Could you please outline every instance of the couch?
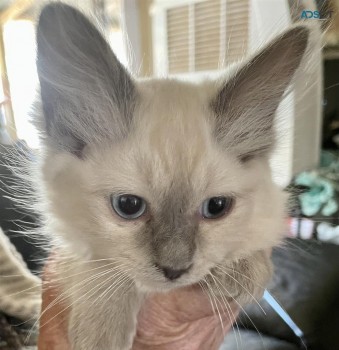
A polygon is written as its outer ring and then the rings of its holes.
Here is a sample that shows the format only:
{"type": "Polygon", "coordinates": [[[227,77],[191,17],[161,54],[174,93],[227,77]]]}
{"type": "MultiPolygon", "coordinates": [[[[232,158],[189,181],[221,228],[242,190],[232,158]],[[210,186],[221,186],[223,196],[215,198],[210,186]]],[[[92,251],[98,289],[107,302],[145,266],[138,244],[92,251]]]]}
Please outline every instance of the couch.
{"type": "MultiPolygon", "coordinates": [[[[275,274],[268,288],[275,297],[305,334],[307,349],[320,350],[339,350],[339,246],[329,243],[322,243],[316,240],[306,241],[295,239],[287,239],[282,246],[273,251],[273,260],[275,268],[275,274]]],[[[239,349],[262,350],[273,350],[306,349],[300,343],[300,341],[269,305],[263,300],[259,303],[265,311],[265,316],[258,306],[253,304],[245,308],[246,312],[256,326],[257,331],[245,313],[240,314],[239,320],[242,345],[239,349]]],[[[237,332],[233,331],[226,339],[222,350],[230,350],[237,349],[236,336],[237,332]]]]}

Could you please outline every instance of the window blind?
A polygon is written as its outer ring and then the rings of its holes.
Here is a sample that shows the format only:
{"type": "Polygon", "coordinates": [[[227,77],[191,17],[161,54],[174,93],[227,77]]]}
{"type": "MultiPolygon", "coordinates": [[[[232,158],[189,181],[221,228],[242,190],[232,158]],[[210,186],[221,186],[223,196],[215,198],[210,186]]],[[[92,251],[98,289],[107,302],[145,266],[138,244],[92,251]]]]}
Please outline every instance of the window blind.
{"type": "Polygon", "coordinates": [[[220,69],[242,57],[246,53],[248,44],[249,20],[249,0],[206,0],[204,1],[193,1],[184,5],[179,5],[172,7],[166,9],[167,33],[167,51],[168,73],[171,74],[215,70],[220,69]]]}

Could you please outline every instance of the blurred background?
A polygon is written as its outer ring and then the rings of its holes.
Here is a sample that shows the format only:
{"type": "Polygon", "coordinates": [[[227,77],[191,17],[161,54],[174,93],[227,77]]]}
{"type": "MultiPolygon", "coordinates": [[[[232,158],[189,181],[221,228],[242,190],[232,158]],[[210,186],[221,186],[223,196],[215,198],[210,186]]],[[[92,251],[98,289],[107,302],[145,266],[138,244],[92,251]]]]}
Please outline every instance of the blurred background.
{"type": "MultiPolygon", "coordinates": [[[[297,21],[314,21],[327,33],[324,40],[320,39],[314,43],[314,60],[305,71],[300,83],[295,86],[294,91],[281,106],[279,114],[279,144],[272,160],[277,181],[286,186],[293,176],[301,171],[311,169],[319,164],[321,147],[334,148],[339,144],[335,133],[338,128],[337,86],[339,25],[338,14],[338,1],[240,0],[70,0],[66,2],[93,14],[105,31],[114,51],[123,64],[138,77],[177,75],[185,79],[199,79],[205,76],[217,76],[229,65],[255,50],[270,38],[297,21]],[[319,10],[318,18],[312,14],[319,10]],[[319,50],[324,45],[323,55],[319,50]]],[[[32,148],[39,148],[39,141],[35,128],[29,123],[30,109],[35,97],[38,80],[35,65],[35,22],[40,9],[46,1],[20,0],[0,0],[1,41],[0,50],[2,86],[0,86],[0,96],[2,115],[2,129],[6,128],[11,138],[23,140],[32,148]]]]}
{"type": "MultiPolygon", "coordinates": [[[[301,70],[290,93],[286,97],[277,111],[278,144],[271,160],[274,177],[277,183],[292,193],[289,214],[289,229],[286,233],[288,249],[273,253],[277,272],[270,288],[275,291],[280,302],[304,330],[310,349],[339,349],[338,331],[339,321],[333,310],[338,310],[339,280],[339,38],[339,0],[80,0],[63,1],[95,16],[119,60],[138,78],[175,76],[181,79],[197,80],[220,76],[226,68],[256,50],[268,40],[294,23],[310,21],[321,34],[313,40],[310,60],[301,70]]],[[[39,299],[40,281],[39,276],[41,252],[36,243],[21,234],[21,229],[38,225],[38,219],[32,212],[19,210],[8,194],[8,188],[16,187],[20,180],[7,168],[9,155],[18,150],[24,150],[23,157],[34,157],[40,150],[38,134],[30,122],[32,104],[37,95],[38,81],[35,63],[36,50],[35,39],[35,25],[41,7],[49,1],[43,0],[0,0],[0,64],[1,74],[0,95],[0,350],[21,349],[24,343],[35,345],[34,337],[25,339],[26,327],[15,327],[19,320],[35,319],[40,303],[39,299]],[[16,291],[16,297],[10,298],[16,286],[11,285],[8,271],[15,271],[23,277],[20,281],[31,291],[27,294],[16,291]]],[[[242,315],[240,321],[244,349],[305,349],[299,339],[263,301],[268,317],[258,316],[258,310],[246,310],[264,337],[258,337],[251,322],[242,315]]],[[[238,335],[235,331],[223,349],[240,349],[238,335]]]]}

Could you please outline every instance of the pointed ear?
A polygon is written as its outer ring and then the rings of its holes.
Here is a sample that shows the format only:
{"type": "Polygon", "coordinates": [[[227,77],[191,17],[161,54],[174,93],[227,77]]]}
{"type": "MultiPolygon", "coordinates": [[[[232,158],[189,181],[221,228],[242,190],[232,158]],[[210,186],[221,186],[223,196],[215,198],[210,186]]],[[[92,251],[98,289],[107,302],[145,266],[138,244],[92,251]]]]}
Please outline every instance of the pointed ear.
{"type": "Polygon", "coordinates": [[[274,116],[286,90],[299,66],[307,47],[309,35],[309,29],[305,26],[300,25],[293,28],[283,34],[253,57],[248,63],[240,67],[237,71],[224,85],[219,92],[216,98],[212,101],[211,106],[216,116],[216,137],[226,147],[233,150],[238,157],[244,161],[256,156],[265,154],[271,150],[274,144],[274,116]]]}
{"type": "Polygon", "coordinates": [[[109,138],[119,139],[125,135],[131,121],[136,94],[132,79],[118,60],[101,34],[85,16],[75,9],[67,5],[59,3],[52,3],[44,8],[41,13],[37,30],[37,66],[41,89],[42,104],[45,121],[47,136],[53,145],[74,153],[78,155],[86,144],[109,138]]]}

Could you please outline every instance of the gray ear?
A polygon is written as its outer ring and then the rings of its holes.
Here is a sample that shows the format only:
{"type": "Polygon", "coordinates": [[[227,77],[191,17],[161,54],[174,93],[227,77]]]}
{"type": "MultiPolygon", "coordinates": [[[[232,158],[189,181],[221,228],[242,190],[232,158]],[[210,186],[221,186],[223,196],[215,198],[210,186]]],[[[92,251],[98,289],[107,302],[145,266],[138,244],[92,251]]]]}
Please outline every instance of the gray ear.
{"type": "Polygon", "coordinates": [[[212,102],[211,106],[216,114],[216,135],[219,141],[228,148],[232,149],[239,158],[244,161],[255,156],[265,154],[270,151],[274,143],[274,115],[283,97],[284,93],[291,81],[307,48],[309,33],[309,29],[305,26],[296,26],[283,34],[256,55],[245,65],[241,67],[221,89],[217,96],[212,102]]]}
{"type": "Polygon", "coordinates": [[[86,144],[96,142],[108,138],[115,140],[125,136],[132,117],[134,103],[136,96],[134,85],[130,77],[111,50],[108,44],[100,33],[88,19],[78,11],[67,5],[59,3],[52,3],[44,8],[41,13],[37,30],[37,66],[41,89],[42,104],[45,120],[46,129],[49,139],[57,146],[79,155],[86,144]]]}

